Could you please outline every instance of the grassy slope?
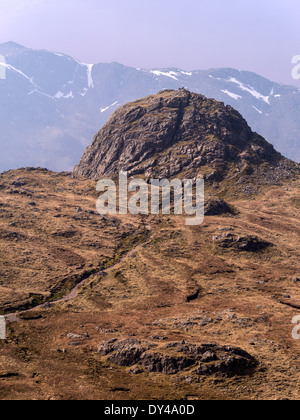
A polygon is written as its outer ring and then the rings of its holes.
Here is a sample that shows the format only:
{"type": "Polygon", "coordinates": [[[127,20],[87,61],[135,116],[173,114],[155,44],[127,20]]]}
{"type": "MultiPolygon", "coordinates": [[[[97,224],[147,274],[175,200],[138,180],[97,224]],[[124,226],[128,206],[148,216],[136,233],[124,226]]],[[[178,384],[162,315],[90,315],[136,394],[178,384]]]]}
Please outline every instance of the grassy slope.
{"type": "Polygon", "coordinates": [[[289,306],[300,306],[299,287],[293,280],[300,274],[299,253],[299,179],[281,186],[271,187],[252,198],[236,196],[230,200],[238,211],[237,216],[207,217],[203,225],[198,227],[186,227],[182,217],[148,217],[145,228],[139,217],[125,216],[117,222],[113,220],[106,222],[96,215],[87,212],[95,209],[94,183],[46,172],[15,171],[4,175],[0,182],[6,187],[0,190],[0,262],[1,278],[0,308],[8,308],[12,300],[16,306],[30,300],[30,294],[39,295],[40,299],[49,299],[52,290],[66,292],[85,272],[92,271],[88,281],[74,300],[55,305],[51,308],[32,312],[33,315],[43,315],[40,319],[24,320],[8,325],[8,342],[0,342],[0,398],[75,399],[88,398],[92,399],[203,398],[247,398],[256,399],[299,398],[299,343],[291,338],[292,320],[300,311],[289,306]],[[197,343],[215,343],[241,347],[258,358],[260,365],[252,376],[228,379],[215,377],[204,378],[199,384],[189,384],[179,378],[183,375],[172,376],[144,373],[137,375],[129,374],[127,368],[117,367],[95,353],[96,346],[108,338],[128,337],[130,333],[147,340],[150,336],[168,337],[168,341],[185,340],[197,343]],[[259,253],[250,253],[221,249],[211,239],[228,227],[240,235],[251,234],[271,242],[273,246],[259,253]],[[98,270],[114,263],[138,242],[145,240],[145,244],[114,270],[103,276],[98,270]],[[88,332],[90,338],[78,346],[71,346],[66,334],[88,332]],[[191,319],[199,316],[212,319],[207,325],[191,325],[191,319]],[[187,305],[186,296],[201,288],[199,299],[187,305]],[[32,197],[10,193],[8,188],[31,191],[32,197]],[[9,186],[20,179],[27,184],[21,187],[9,186]],[[143,229],[149,230],[148,239],[143,238],[143,229]],[[121,386],[124,391],[114,391],[121,386]],[[9,372],[18,375],[8,377],[9,372]],[[6,235],[13,231],[16,235],[6,235]],[[66,353],[58,351],[66,348],[66,353]]]}

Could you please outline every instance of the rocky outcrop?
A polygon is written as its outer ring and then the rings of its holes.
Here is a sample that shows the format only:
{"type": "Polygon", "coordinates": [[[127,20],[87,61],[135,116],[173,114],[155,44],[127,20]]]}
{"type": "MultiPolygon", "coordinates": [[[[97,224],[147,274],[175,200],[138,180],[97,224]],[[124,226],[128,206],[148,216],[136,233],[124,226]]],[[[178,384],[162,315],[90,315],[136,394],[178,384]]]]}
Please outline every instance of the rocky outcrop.
{"type": "Polygon", "coordinates": [[[99,346],[98,351],[101,355],[106,355],[110,354],[109,360],[114,363],[121,366],[132,366],[138,363],[142,355],[148,350],[152,347],[155,347],[155,345],[150,346],[149,344],[143,343],[134,338],[130,338],[125,340],[120,340],[114,339],[106,341],[99,346]]]}
{"type": "MultiPolygon", "coordinates": [[[[98,349],[98,353],[103,356],[108,356],[109,361],[120,366],[131,367],[135,365],[141,366],[147,371],[157,373],[163,373],[169,375],[173,375],[191,369],[193,374],[202,375],[223,374],[227,376],[241,375],[245,374],[256,366],[257,362],[255,358],[245,351],[238,348],[227,347],[210,344],[204,344],[200,345],[181,342],[168,343],[164,346],[160,347],[156,344],[148,342],[142,342],[136,339],[131,339],[121,340],[116,339],[103,342],[98,349]]],[[[130,372],[135,372],[132,368],[130,372]]]]}
{"type": "Polygon", "coordinates": [[[217,243],[219,247],[226,248],[234,248],[240,251],[255,252],[265,249],[270,246],[273,246],[270,242],[263,240],[255,236],[248,235],[244,236],[237,236],[232,233],[225,232],[222,235],[213,237],[213,241],[217,243]]]}
{"type": "Polygon", "coordinates": [[[150,372],[154,372],[163,373],[168,375],[172,375],[182,371],[194,365],[195,361],[194,359],[182,356],[173,356],[165,355],[161,353],[145,353],[141,359],[140,362],[143,367],[150,372]]]}
{"type": "Polygon", "coordinates": [[[197,299],[198,299],[199,295],[200,295],[201,291],[199,288],[195,293],[192,294],[187,296],[186,298],[186,302],[189,303],[197,299]]]}
{"type": "Polygon", "coordinates": [[[215,216],[224,214],[229,213],[234,213],[234,211],[232,207],[226,202],[224,200],[217,197],[210,197],[205,200],[204,211],[205,216],[215,216]]]}
{"type": "Polygon", "coordinates": [[[282,176],[291,176],[295,170],[299,170],[299,165],[289,161],[276,152],[272,145],[251,130],[247,123],[237,111],[221,102],[188,91],[184,89],[176,91],[165,91],[122,106],[113,114],[108,122],[96,135],[93,142],[86,150],[80,162],[74,169],[74,174],[97,180],[104,175],[113,175],[126,170],[130,176],[140,175],[146,178],[193,178],[203,176],[207,181],[212,183],[235,177],[247,180],[250,175],[260,173],[260,181],[265,182],[269,179],[275,182],[281,180],[282,176]],[[263,168],[260,172],[256,170],[263,168]]]}

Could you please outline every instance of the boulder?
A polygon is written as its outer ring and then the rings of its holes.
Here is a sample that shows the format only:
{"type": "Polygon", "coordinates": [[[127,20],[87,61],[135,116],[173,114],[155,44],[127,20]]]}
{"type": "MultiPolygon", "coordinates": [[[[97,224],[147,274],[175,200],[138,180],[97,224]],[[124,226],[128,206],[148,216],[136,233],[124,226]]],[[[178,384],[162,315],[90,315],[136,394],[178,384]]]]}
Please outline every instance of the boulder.
{"type": "Polygon", "coordinates": [[[269,242],[261,239],[255,236],[250,235],[242,236],[237,236],[232,233],[226,232],[221,235],[213,237],[213,241],[217,243],[219,247],[226,248],[234,248],[240,251],[255,252],[265,249],[273,244],[269,242]]]}
{"type": "Polygon", "coordinates": [[[142,366],[145,370],[155,373],[162,373],[168,375],[174,375],[187,370],[194,369],[193,373],[200,376],[205,375],[221,374],[227,376],[242,375],[246,373],[257,365],[256,359],[242,349],[230,347],[220,346],[213,344],[203,344],[199,345],[183,342],[168,343],[162,347],[152,343],[131,338],[124,340],[115,339],[106,341],[99,346],[98,353],[104,356],[109,355],[109,361],[120,366],[129,367],[137,366],[129,371],[132,373],[140,372],[138,365],[142,366]]]}

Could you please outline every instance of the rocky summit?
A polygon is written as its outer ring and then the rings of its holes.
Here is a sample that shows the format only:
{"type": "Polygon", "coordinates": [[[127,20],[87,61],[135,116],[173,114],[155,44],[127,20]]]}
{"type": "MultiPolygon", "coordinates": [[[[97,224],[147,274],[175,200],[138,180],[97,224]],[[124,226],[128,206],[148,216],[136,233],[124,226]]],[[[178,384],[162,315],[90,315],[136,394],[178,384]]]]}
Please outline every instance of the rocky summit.
{"type": "Polygon", "coordinates": [[[166,90],[122,106],[112,115],[108,122],[96,135],[92,143],[85,152],[80,162],[74,169],[74,174],[95,180],[104,175],[112,175],[126,170],[130,176],[138,176],[162,178],[193,178],[203,176],[206,181],[219,182],[229,179],[248,180],[264,183],[276,183],[284,177],[290,177],[295,171],[299,171],[299,166],[285,158],[275,150],[273,146],[252,130],[240,114],[230,106],[223,103],[189,91],[185,89],[166,90]]]}

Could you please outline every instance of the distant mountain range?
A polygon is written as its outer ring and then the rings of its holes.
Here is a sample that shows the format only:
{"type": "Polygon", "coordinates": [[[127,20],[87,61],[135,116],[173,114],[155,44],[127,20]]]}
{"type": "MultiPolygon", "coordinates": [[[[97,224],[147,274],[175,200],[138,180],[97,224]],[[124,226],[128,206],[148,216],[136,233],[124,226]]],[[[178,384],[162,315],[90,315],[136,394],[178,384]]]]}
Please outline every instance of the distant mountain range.
{"type": "Polygon", "coordinates": [[[160,69],[152,70],[132,68],[116,63],[92,65],[80,62],[66,55],[42,50],[29,49],[12,42],[0,44],[0,53],[5,59],[6,80],[0,79],[0,122],[1,126],[0,139],[0,171],[27,166],[39,166],[58,171],[71,170],[78,162],[84,150],[92,141],[94,135],[107,121],[109,117],[120,105],[165,89],[175,89],[184,87],[192,91],[224,102],[231,105],[243,115],[253,130],[264,136],[279,151],[285,156],[299,162],[300,158],[300,89],[273,82],[254,73],[232,69],[215,69],[189,72],[178,69],[160,69]]]}

